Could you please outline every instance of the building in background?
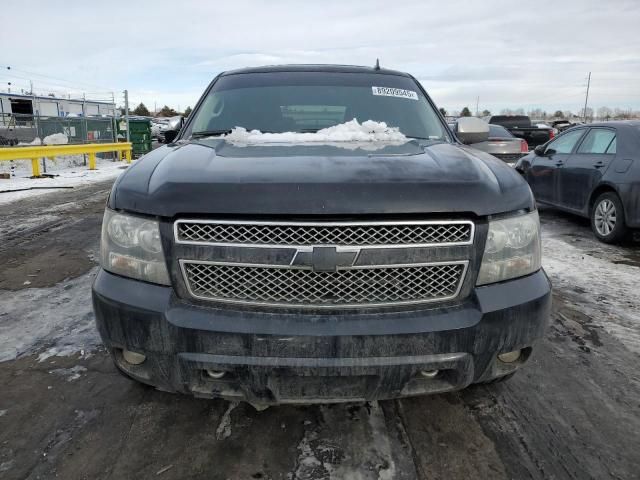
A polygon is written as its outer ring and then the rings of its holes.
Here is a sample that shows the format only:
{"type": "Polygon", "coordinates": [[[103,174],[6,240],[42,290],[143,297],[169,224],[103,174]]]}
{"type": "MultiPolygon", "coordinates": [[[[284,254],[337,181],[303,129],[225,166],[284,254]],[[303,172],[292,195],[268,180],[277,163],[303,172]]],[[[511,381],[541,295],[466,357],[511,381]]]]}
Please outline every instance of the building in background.
{"type": "Polygon", "coordinates": [[[0,122],[8,122],[13,115],[15,118],[42,117],[114,117],[116,111],[113,103],[80,99],[70,99],[48,96],[34,96],[21,94],[7,93],[0,93],[0,122]]]}

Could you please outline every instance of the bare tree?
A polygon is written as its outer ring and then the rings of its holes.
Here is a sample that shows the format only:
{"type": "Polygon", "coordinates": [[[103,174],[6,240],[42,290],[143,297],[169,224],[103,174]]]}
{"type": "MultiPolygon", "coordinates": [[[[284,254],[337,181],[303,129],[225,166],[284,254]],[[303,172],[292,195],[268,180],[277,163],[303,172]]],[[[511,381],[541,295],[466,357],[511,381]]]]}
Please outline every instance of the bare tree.
{"type": "Polygon", "coordinates": [[[606,121],[610,120],[613,114],[613,112],[611,108],[604,106],[597,109],[597,119],[600,120],[606,121]]]}
{"type": "Polygon", "coordinates": [[[579,116],[589,122],[593,122],[593,109],[589,107],[586,107],[586,113],[584,108],[580,109],[579,116]]]}

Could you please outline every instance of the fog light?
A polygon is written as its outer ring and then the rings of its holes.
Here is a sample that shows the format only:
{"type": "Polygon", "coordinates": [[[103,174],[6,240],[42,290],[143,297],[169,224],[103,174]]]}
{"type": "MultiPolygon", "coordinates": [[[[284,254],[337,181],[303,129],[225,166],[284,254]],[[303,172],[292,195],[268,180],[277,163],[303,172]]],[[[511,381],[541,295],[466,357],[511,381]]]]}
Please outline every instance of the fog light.
{"type": "Polygon", "coordinates": [[[423,370],[420,372],[423,377],[433,379],[431,378],[435,378],[438,375],[439,371],[440,370],[423,370]]]}
{"type": "Polygon", "coordinates": [[[517,350],[515,351],[499,354],[498,357],[499,360],[505,363],[511,363],[515,362],[519,359],[521,355],[521,350],[517,350]]]}
{"type": "Polygon", "coordinates": [[[145,355],[123,349],[122,352],[123,357],[126,362],[132,365],[139,365],[143,363],[146,359],[145,355]]]}
{"type": "Polygon", "coordinates": [[[224,371],[219,371],[211,369],[206,369],[207,375],[212,378],[217,379],[219,379],[223,377],[224,376],[226,372],[224,371]]]}

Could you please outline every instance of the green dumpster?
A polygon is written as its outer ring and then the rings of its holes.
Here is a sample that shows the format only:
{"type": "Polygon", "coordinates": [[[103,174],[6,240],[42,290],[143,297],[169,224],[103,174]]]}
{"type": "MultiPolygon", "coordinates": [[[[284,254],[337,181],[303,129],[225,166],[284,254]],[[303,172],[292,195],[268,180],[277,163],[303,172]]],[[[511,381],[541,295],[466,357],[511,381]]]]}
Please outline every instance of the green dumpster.
{"type": "MultiPolygon", "coordinates": [[[[132,144],[132,152],[134,157],[138,157],[150,152],[152,148],[151,125],[150,120],[142,119],[134,119],[130,118],[129,120],[130,140],[132,144]]],[[[115,119],[118,141],[126,141],[126,120],[123,118],[115,119]]]]}

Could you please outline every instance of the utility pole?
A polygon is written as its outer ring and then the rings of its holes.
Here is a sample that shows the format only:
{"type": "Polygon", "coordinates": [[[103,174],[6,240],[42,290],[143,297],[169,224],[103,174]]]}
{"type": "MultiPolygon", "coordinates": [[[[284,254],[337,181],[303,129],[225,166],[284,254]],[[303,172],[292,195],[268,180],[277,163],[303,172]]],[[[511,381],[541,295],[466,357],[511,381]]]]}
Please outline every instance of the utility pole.
{"type": "Polygon", "coordinates": [[[480,116],[479,115],[479,96],[477,96],[476,107],[476,117],[480,116]]]}
{"type": "Polygon", "coordinates": [[[130,142],[129,121],[129,107],[128,90],[124,90],[125,111],[126,129],[126,142],[130,142]]]}
{"type": "Polygon", "coordinates": [[[590,84],[591,71],[590,73],[589,71],[588,77],[588,81],[587,85],[585,101],[583,113],[583,118],[585,124],[587,121],[587,107],[590,84]]]}

